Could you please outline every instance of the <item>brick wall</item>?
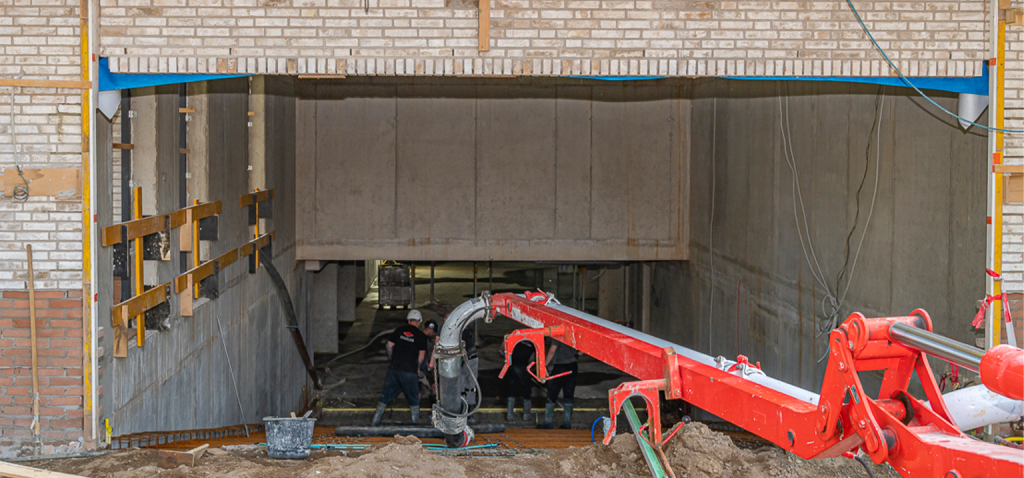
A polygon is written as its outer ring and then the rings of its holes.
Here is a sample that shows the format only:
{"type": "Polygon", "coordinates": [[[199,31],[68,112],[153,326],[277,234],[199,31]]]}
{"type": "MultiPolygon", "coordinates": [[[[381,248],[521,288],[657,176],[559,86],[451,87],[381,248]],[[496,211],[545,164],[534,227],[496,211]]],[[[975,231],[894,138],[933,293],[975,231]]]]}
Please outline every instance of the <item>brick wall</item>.
{"type": "MultiPolygon", "coordinates": [[[[41,437],[48,453],[66,453],[78,449],[78,439],[83,436],[82,317],[82,291],[36,291],[36,305],[41,437]]],[[[32,445],[32,392],[30,332],[28,292],[7,290],[0,295],[0,457],[32,445]]]]}
{"type": "MultiPolygon", "coordinates": [[[[34,196],[23,204],[6,197],[0,198],[0,290],[26,290],[25,244],[33,244],[37,277],[36,288],[43,290],[82,290],[81,200],[34,196]]],[[[0,0],[0,77],[11,78],[61,80],[80,80],[80,57],[79,0],[61,0],[42,2],[19,2],[0,0]]],[[[11,135],[11,87],[0,87],[0,169],[14,167],[13,144],[16,139],[18,150],[17,158],[23,168],[81,167],[81,90],[49,88],[14,88],[15,138],[11,135]]]]}
{"type": "MultiPolygon", "coordinates": [[[[110,57],[113,72],[224,72],[290,74],[299,73],[381,75],[643,75],[715,76],[722,75],[888,75],[844,1],[802,2],[531,0],[493,0],[491,9],[490,52],[477,52],[477,3],[471,0],[370,0],[366,11],[362,0],[105,0],[101,8],[101,55],[110,57]]],[[[926,76],[976,76],[977,61],[986,58],[986,0],[915,2],[855,2],[869,28],[894,59],[904,61],[907,74],[926,76]]]]}

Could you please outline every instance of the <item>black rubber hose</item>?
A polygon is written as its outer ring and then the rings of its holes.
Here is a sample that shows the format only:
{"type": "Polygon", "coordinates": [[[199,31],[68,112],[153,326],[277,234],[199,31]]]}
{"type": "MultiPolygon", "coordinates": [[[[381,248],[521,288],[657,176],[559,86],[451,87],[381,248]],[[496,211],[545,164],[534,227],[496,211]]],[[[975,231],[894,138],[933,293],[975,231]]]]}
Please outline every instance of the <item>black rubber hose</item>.
{"type": "Polygon", "coordinates": [[[260,262],[270,277],[281,301],[286,315],[287,327],[289,329],[299,351],[309,375],[313,381],[316,390],[323,390],[323,386],[318,376],[313,363],[309,355],[300,331],[293,304],[282,277],[274,266],[269,254],[262,253],[258,254],[260,262]]]}
{"type": "Polygon", "coordinates": [[[863,457],[859,455],[855,455],[854,458],[857,461],[863,466],[870,478],[876,478],[872,471],[867,462],[863,457]]]}

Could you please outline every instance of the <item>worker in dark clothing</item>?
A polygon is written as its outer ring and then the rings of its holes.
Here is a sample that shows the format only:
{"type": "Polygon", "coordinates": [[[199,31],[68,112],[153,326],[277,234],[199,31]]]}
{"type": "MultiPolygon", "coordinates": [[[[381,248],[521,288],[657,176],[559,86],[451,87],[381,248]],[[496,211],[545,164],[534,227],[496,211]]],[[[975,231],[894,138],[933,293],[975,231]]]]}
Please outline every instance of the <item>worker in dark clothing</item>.
{"type": "Polygon", "coordinates": [[[571,372],[564,376],[547,380],[547,397],[544,420],[537,428],[549,429],[553,427],[552,423],[556,401],[560,391],[563,396],[563,423],[560,428],[571,429],[571,419],[573,408],[574,393],[578,371],[578,365],[577,361],[578,353],[575,349],[554,339],[546,356],[549,369],[549,376],[555,376],[567,372],[571,372]]]}
{"type": "Polygon", "coordinates": [[[387,347],[390,363],[385,378],[382,392],[371,426],[377,426],[388,404],[397,396],[400,391],[404,394],[410,406],[412,422],[417,423],[419,419],[419,403],[418,372],[425,357],[429,339],[418,327],[423,318],[419,310],[411,310],[407,317],[408,324],[397,328],[388,339],[387,347]]]}
{"type": "Polygon", "coordinates": [[[530,363],[534,360],[535,352],[534,344],[529,340],[524,340],[517,343],[511,354],[511,365],[508,376],[509,380],[507,411],[506,420],[511,421],[515,420],[514,408],[516,397],[521,397],[523,401],[523,421],[529,421],[533,420],[531,399],[532,381],[527,369],[530,363]]]}
{"type": "Polygon", "coordinates": [[[424,324],[422,331],[428,338],[428,346],[426,355],[427,359],[422,362],[420,367],[419,382],[427,389],[429,397],[433,398],[436,394],[435,389],[433,368],[434,364],[433,351],[438,339],[437,333],[439,328],[437,321],[433,320],[427,320],[424,324]]]}

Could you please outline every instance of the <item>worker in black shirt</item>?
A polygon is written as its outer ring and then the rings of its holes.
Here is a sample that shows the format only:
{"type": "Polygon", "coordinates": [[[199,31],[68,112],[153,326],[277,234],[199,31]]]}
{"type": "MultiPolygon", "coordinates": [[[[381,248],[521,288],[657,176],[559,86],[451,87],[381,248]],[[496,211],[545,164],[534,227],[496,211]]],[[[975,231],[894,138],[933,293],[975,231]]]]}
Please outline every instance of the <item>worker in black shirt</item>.
{"type": "Polygon", "coordinates": [[[404,394],[410,406],[412,422],[417,423],[419,419],[419,401],[418,372],[424,360],[428,344],[428,337],[418,328],[423,316],[418,310],[411,310],[407,317],[408,324],[397,328],[388,339],[387,346],[390,363],[384,380],[383,389],[371,426],[377,426],[389,402],[396,398],[400,391],[404,394]]]}
{"type": "Polygon", "coordinates": [[[523,403],[523,421],[533,421],[531,400],[532,384],[531,378],[527,370],[530,362],[534,360],[535,352],[534,344],[529,340],[524,340],[517,343],[512,352],[508,386],[507,413],[506,420],[511,421],[515,420],[514,409],[516,397],[522,397],[523,403]]]}
{"type": "Polygon", "coordinates": [[[573,410],[574,394],[578,372],[577,350],[566,344],[552,339],[551,345],[546,356],[549,376],[555,376],[568,372],[565,376],[547,380],[547,400],[543,422],[539,424],[538,428],[551,429],[554,411],[559,392],[563,394],[563,423],[560,428],[571,429],[571,418],[573,410]]]}

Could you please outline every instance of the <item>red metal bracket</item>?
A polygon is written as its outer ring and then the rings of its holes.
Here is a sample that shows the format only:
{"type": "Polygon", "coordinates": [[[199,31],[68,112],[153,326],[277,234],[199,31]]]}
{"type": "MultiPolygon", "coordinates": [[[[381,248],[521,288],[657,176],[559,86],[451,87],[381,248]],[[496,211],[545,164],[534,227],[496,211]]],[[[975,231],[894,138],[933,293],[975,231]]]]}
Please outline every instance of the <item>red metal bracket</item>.
{"type": "MultiPolygon", "coordinates": [[[[499,374],[499,378],[503,378],[511,364],[512,353],[516,345],[521,341],[528,340],[533,343],[536,351],[537,361],[536,359],[537,375],[528,369],[528,372],[535,378],[543,384],[549,379],[560,377],[568,374],[568,372],[551,377],[547,376],[544,343],[545,336],[555,338],[564,336],[564,327],[560,325],[538,329],[522,329],[514,331],[510,334],[506,335],[504,342],[505,360],[505,364],[499,374]]],[[[532,362],[530,366],[535,365],[532,362]]]]}
{"type": "Polygon", "coordinates": [[[609,445],[616,429],[617,416],[620,412],[623,402],[634,396],[640,396],[646,401],[647,409],[649,434],[652,447],[660,448],[661,443],[660,396],[659,392],[665,388],[667,382],[663,379],[621,383],[616,389],[609,391],[610,413],[611,423],[603,441],[605,445],[609,445]]]}

